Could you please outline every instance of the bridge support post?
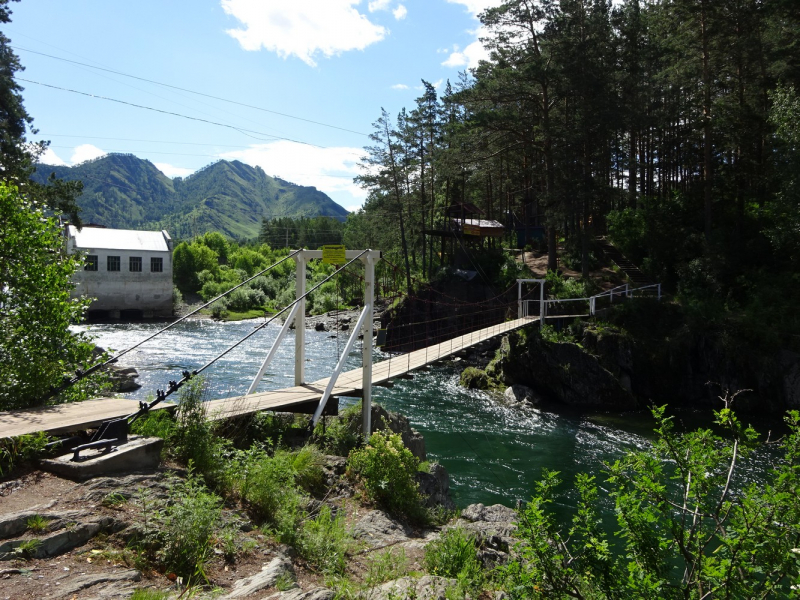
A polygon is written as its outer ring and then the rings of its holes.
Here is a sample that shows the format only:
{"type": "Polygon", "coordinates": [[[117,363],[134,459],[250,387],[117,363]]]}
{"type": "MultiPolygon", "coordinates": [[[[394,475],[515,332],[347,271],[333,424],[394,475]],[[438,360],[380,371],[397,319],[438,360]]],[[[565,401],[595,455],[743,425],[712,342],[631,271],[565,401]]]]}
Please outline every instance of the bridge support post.
{"type": "Polygon", "coordinates": [[[367,314],[366,320],[363,326],[362,353],[362,386],[363,391],[362,402],[362,432],[367,441],[371,434],[371,419],[372,363],[374,316],[374,280],[375,258],[368,255],[364,261],[365,267],[365,280],[364,301],[367,314]]]}
{"type": "Polygon", "coordinates": [[[295,386],[299,386],[305,383],[305,325],[306,303],[304,296],[306,292],[306,259],[305,252],[300,252],[295,256],[296,266],[296,298],[303,298],[297,303],[298,311],[295,320],[295,386]]]}
{"type": "Polygon", "coordinates": [[[545,283],[545,279],[540,280],[540,330],[543,329],[544,324],[546,315],[546,307],[544,289],[545,283]]]}

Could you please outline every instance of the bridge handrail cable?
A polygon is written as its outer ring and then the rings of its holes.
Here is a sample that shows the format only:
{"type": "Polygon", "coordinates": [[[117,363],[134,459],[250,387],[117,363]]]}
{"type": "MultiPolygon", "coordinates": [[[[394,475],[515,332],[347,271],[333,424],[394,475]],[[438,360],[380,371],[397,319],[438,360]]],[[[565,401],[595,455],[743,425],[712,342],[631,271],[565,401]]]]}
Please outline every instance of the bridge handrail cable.
{"type": "Polygon", "coordinates": [[[84,371],[76,371],[76,375],[57,388],[53,388],[47,395],[42,398],[43,403],[102,368],[117,361],[118,359],[165,332],[211,305],[215,302],[269,271],[298,254],[301,250],[296,250],[268,267],[258,272],[249,278],[215,297],[199,307],[174,321],[163,328],[126,349],[119,352],[110,358],[96,364],[84,371]]]}

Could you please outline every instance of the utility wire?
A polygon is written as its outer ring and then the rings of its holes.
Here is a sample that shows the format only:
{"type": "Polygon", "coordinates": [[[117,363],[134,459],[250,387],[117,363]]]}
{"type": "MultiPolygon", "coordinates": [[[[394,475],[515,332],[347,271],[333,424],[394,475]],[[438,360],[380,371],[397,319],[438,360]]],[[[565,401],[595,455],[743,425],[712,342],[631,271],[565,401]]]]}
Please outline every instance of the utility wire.
{"type": "Polygon", "coordinates": [[[212,95],[181,87],[168,84],[118,71],[60,57],[20,47],[20,46],[11,45],[12,48],[35,54],[53,59],[119,75],[165,87],[224,102],[248,108],[297,120],[334,129],[368,137],[370,136],[365,133],[341,127],[272,110],[212,95]]]}
{"type": "Polygon", "coordinates": [[[99,95],[89,93],[18,77],[16,77],[16,80],[37,85],[84,96],[108,101],[141,109],[213,125],[234,130],[254,139],[263,141],[267,141],[265,138],[256,136],[266,136],[267,138],[283,140],[318,148],[326,148],[315,144],[294,139],[242,128],[231,125],[210,120],[147,106],[99,95]]]}

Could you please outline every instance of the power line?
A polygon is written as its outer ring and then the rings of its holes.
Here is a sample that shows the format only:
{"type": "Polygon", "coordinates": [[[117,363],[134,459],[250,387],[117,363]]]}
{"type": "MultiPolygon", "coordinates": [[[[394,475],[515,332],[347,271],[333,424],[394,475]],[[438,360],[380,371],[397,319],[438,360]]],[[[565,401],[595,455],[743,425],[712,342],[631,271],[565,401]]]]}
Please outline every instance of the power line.
{"type": "Polygon", "coordinates": [[[12,48],[35,54],[57,60],[78,65],[89,68],[107,72],[157,85],[236,105],[309,123],[317,125],[368,137],[369,134],[325,123],[292,115],[212,95],[181,87],[168,84],[110,69],[92,65],[20,47],[20,46],[11,45],[12,48]]]}
{"type": "Polygon", "coordinates": [[[249,137],[263,141],[267,141],[266,139],[257,137],[250,134],[255,134],[269,138],[283,140],[318,148],[324,149],[325,147],[314,144],[280,136],[242,128],[227,124],[182,114],[174,112],[129,102],[113,98],[102,96],[23,78],[16,77],[17,80],[29,83],[93,98],[100,99],[133,107],[190,120],[201,122],[217,126],[234,130],[249,137]]]}

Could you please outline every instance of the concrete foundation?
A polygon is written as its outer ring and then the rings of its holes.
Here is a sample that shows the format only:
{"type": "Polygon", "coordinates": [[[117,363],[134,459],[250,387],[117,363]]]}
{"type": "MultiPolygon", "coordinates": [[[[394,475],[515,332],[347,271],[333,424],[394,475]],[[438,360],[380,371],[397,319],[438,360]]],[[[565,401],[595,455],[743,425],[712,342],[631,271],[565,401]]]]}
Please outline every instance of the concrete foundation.
{"type": "Polygon", "coordinates": [[[40,465],[42,469],[73,480],[82,481],[100,476],[106,476],[155,470],[160,465],[160,457],[164,442],[162,438],[150,437],[130,436],[128,442],[113,448],[109,451],[101,450],[86,450],[82,451],[78,461],[73,461],[73,452],[51,459],[40,460],[40,465]]]}

